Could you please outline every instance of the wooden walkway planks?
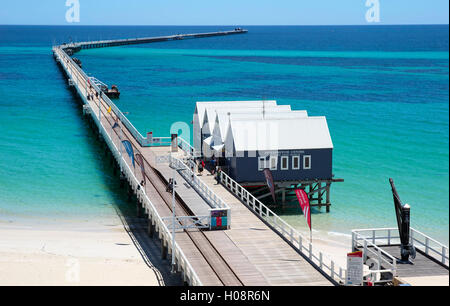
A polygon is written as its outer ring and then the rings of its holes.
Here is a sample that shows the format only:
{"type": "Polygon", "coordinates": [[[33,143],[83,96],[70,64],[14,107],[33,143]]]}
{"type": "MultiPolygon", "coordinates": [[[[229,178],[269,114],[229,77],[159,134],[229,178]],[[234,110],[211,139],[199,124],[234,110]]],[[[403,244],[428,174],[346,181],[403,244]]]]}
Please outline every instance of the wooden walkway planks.
{"type": "Polygon", "coordinates": [[[311,265],[279,236],[274,232],[241,202],[232,194],[221,185],[218,185],[213,176],[209,175],[204,175],[199,177],[220,197],[232,208],[232,214],[231,229],[223,232],[240,250],[243,254],[263,276],[269,285],[290,285],[303,286],[307,285],[322,286],[328,286],[333,284],[311,265]]]}
{"type": "MultiPolygon", "coordinates": [[[[210,213],[209,210],[211,207],[179,173],[175,170],[175,179],[177,183],[176,192],[183,200],[189,207],[194,214],[200,216],[209,216],[210,213]]],[[[157,156],[166,156],[170,155],[170,147],[153,147],[151,148],[146,148],[144,156],[148,159],[153,159],[157,156]]],[[[154,166],[163,176],[167,183],[174,173],[173,169],[167,164],[160,164],[154,166]]]]}
{"type": "MultiPolygon", "coordinates": [[[[445,275],[449,276],[449,269],[445,267],[433,260],[428,257],[421,251],[417,249],[417,254],[415,259],[413,260],[412,264],[405,264],[397,263],[397,273],[399,278],[408,277],[412,277],[435,276],[445,275]]],[[[394,257],[398,259],[400,258],[400,246],[383,246],[379,247],[394,257]]]]}

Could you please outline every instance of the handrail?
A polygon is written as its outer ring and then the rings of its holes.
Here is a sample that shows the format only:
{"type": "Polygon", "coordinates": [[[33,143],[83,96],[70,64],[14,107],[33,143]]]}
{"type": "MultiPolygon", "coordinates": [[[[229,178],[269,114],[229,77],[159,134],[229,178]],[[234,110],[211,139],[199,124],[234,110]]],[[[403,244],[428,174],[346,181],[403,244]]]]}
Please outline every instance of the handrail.
{"type": "Polygon", "coordinates": [[[181,137],[179,137],[178,136],[179,142],[178,146],[185,152],[189,155],[187,156],[196,157],[198,156],[195,156],[195,150],[192,146],[191,144],[186,141],[181,137]]]}
{"type": "Polygon", "coordinates": [[[169,161],[171,165],[177,169],[183,169],[179,173],[186,179],[201,196],[203,196],[210,206],[214,209],[221,209],[230,210],[230,207],[217,195],[200,179],[196,176],[194,172],[183,162],[179,159],[170,155],[169,156],[169,161]]]}
{"type": "MultiPolygon", "coordinates": [[[[119,150],[113,139],[106,130],[96,113],[92,112],[91,114],[94,120],[99,127],[102,134],[113,154],[129,179],[139,198],[141,198],[148,209],[150,216],[154,217],[157,228],[158,228],[163,241],[168,241],[167,244],[169,248],[172,246],[172,234],[157,211],[155,207],[149,198],[144,189],[140,188],[140,183],[134,174],[125,158],[126,155],[121,155],[119,150]]],[[[173,251],[180,265],[184,269],[186,277],[191,280],[191,284],[195,286],[202,286],[202,283],[183,251],[175,240],[175,248],[173,251]]],[[[64,57],[68,57],[70,60],[71,65],[70,70],[74,67],[80,75],[81,77],[85,78],[86,76],[83,71],[77,68],[78,67],[60,48],[55,48],[54,50],[59,58],[63,57],[62,65],[73,80],[74,75],[71,70],[70,74],[69,69],[64,61],[64,57]]],[[[75,75],[76,79],[75,81],[77,90],[84,101],[92,109],[91,101],[86,100],[84,96],[81,94],[81,90],[78,86],[79,82],[79,77],[75,75]]],[[[99,107],[97,105],[93,104],[95,107],[99,107]]]]}
{"type": "Polygon", "coordinates": [[[390,272],[394,278],[397,274],[397,267],[396,263],[397,259],[376,245],[375,242],[372,242],[369,240],[374,238],[372,237],[367,237],[363,235],[356,231],[352,231],[352,247],[353,251],[357,251],[358,247],[363,247],[363,251],[364,263],[368,257],[368,253],[374,254],[371,258],[377,260],[378,264],[378,269],[369,271],[372,273],[390,272]],[[384,263],[386,267],[385,269],[381,269],[382,263],[384,263]],[[359,243],[360,240],[363,243],[359,243]]]}
{"type": "MultiPolygon", "coordinates": [[[[449,248],[445,245],[419,231],[411,227],[410,230],[410,239],[414,246],[422,251],[428,256],[432,256],[437,259],[446,266],[449,266],[449,248]]],[[[400,237],[398,233],[398,228],[369,228],[367,229],[357,229],[352,231],[352,232],[365,239],[372,242],[375,246],[378,243],[385,245],[400,245],[400,237]],[[396,235],[392,235],[392,232],[397,233],[396,235]],[[367,232],[367,236],[363,234],[367,232]]]]}
{"type": "MultiPolygon", "coordinates": [[[[102,92],[95,82],[89,82],[94,89],[101,94],[104,101],[112,109],[119,119],[127,128],[139,144],[144,147],[151,146],[170,145],[171,141],[171,137],[154,137],[152,142],[150,143],[147,137],[144,137],[134,126],[129,120],[115,104],[111,100],[108,96],[102,93],[102,92]],[[167,139],[167,142],[163,142],[163,140],[167,139]]],[[[73,62],[72,58],[67,55],[62,49],[57,47],[53,49],[58,49],[62,51],[63,56],[72,63],[75,68],[87,82],[91,79],[80,67],[73,62]]],[[[179,141],[179,146],[186,152],[193,156],[195,151],[193,147],[186,141],[182,137],[178,137],[179,141]]]]}
{"type": "Polygon", "coordinates": [[[220,182],[222,185],[233,193],[250,209],[264,220],[277,232],[290,242],[293,247],[307,258],[318,268],[336,282],[343,284],[345,283],[346,271],[345,269],[339,266],[327,255],[321,251],[314,250],[313,244],[303,237],[300,233],[272,211],[243,187],[222,171],[220,171],[220,182]]]}
{"type": "Polygon", "coordinates": [[[421,232],[411,227],[411,241],[419,243],[418,247],[416,243],[415,246],[420,248],[422,246],[424,249],[425,254],[436,258],[439,259],[441,263],[448,267],[449,267],[449,248],[445,245],[432,238],[421,232]],[[437,255],[430,255],[430,251],[434,252],[437,255]],[[438,249],[435,249],[435,246],[431,245],[431,243],[434,243],[438,249]],[[424,241],[420,241],[419,237],[422,237],[424,241]]]}

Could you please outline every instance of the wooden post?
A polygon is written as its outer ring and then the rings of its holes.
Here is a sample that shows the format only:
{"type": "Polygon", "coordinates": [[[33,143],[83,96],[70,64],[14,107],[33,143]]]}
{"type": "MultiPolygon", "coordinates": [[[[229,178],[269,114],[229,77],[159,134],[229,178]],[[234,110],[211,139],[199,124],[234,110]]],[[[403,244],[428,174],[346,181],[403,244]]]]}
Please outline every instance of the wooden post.
{"type": "Polygon", "coordinates": [[[136,207],[137,217],[140,218],[142,217],[142,212],[140,200],[137,197],[136,202],[136,207]]]}
{"type": "Polygon", "coordinates": [[[326,212],[329,213],[330,211],[330,207],[331,203],[330,202],[330,189],[331,183],[329,182],[327,182],[326,195],[326,212]]]}
{"type": "Polygon", "coordinates": [[[321,206],[322,202],[322,192],[320,190],[322,186],[322,182],[319,182],[317,185],[319,192],[318,190],[318,195],[317,200],[318,198],[318,205],[320,211],[322,204],[321,206]]]}
{"type": "Polygon", "coordinates": [[[165,260],[166,258],[167,260],[167,255],[168,251],[166,245],[165,247],[165,243],[164,240],[161,240],[161,259],[165,260]]]}
{"type": "Polygon", "coordinates": [[[123,188],[124,186],[125,176],[123,172],[121,172],[120,177],[120,187],[123,188]]]}
{"type": "Polygon", "coordinates": [[[149,217],[148,222],[148,234],[150,238],[153,238],[155,230],[152,220],[149,217]]]}
{"type": "Polygon", "coordinates": [[[132,188],[130,184],[127,184],[127,187],[128,201],[130,201],[131,203],[133,192],[132,188]]]}

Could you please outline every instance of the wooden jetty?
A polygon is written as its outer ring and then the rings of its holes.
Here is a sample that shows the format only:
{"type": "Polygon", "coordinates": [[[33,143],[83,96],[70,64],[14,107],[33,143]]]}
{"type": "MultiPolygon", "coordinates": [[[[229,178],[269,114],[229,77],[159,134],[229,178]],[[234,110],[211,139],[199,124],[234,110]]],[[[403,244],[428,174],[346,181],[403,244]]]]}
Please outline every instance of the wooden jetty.
{"type": "Polygon", "coordinates": [[[408,284],[413,285],[449,285],[449,251],[448,247],[420,232],[412,228],[410,230],[411,242],[415,247],[417,253],[415,258],[406,263],[401,262],[400,251],[400,238],[397,228],[378,228],[376,229],[366,229],[354,230],[352,233],[352,247],[354,251],[358,250],[363,251],[364,257],[364,261],[367,265],[371,265],[371,279],[376,283],[408,284]]]}
{"type": "MultiPolygon", "coordinates": [[[[346,271],[338,266],[280,218],[224,175],[220,178],[221,184],[216,184],[212,175],[198,177],[191,169],[193,148],[181,138],[160,137],[142,136],[117,107],[90,79],[65,51],[68,45],[53,47],[54,57],[67,77],[69,85],[82,101],[84,112],[98,135],[99,143],[103,145],[114,169],[128,190],[129,199],[135,199],[138,215],[148,218],[148,235],[161,241],[161,255],[164,260],[170,255],[174,258],[173,267],[175,271],[180,272],[186,284],[193,285],[259,286],[264,285],[318,285],[325,286],[342,284],[346,271]],[[229,222],[226,230],[212,230],[212,214],[208,215],[212,211],[226,211],[229,222]],[[174,175],[177,182],[175,200],[172,204],[172,194],[167,191],[168,181],[174,175]],[[172,220],[173,210],[174,204],[176,220],[172,220]]],[[[240,29],[239,31],[184,35],[185,39],[246,32],[240,29]]],[[[160,38],[140,39],[141,43],[160,41],[160,38]]],[[[83,43],[79,48],[88,49],[90,43],[83,43]]],[[[102,46],[118,45],[112,40],[102,46]]],[[[94,42],[92,47],[99,47],[100,43],[94,42]]]]}
{"type": "Polygon", "coordinates": [[[136,38],[128,39],[104,40],[99,41],[83,42],[73,43],[61,45],[60,48],[67,52],[70,56],[71,55],[83,49],[88,49],[109,47],[129,45],[140,44],[144,44],[157,42],[172,41],[188,39],[203,38],[221,36],[231,35],[238,34],[246,34],[248,31],[244,29],[236,29],[231,31],[225,31],[206,33],[181,34],[165,36],[155,37],[136,38]]]}

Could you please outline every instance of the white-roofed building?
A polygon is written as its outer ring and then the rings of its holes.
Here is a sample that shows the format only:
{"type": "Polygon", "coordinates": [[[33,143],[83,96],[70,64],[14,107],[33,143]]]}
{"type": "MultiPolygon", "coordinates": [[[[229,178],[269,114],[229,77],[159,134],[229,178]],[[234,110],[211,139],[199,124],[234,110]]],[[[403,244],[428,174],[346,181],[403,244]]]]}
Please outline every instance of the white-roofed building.
{"type": "MultiPolygon", "coordinates": [[[[193,135],[194,149],[197,155],[202,149],[203,137],[204,133],[202,133],[206,111],[208,109],[223,109],[230,110],[235,108],[248,109],[256,108],[271,107],[276,106],[276,101],[225,101],[221,102],[197,102],[193,117],[193,135]]],[[[211,134],[212,130],[208,132],[211,134]]],[[[211,120],[215,120],[215,116],[214,118],[211,120]]],[[[209,128],[209,124],[207,127],[209,128]]]]}
{"type": "Polygon", "coordinates": [[[265,177],[263,172],[265,168],[269,168],[275,181],[283,181],[320,180],[332,179],[332,155],[333,145],[325,117],[309,117],[305,118],[269,120],[231,120],[225,139],[224,146],[227,173],[238,182],[264,182],[265,177]]]}
{"type": "Polygon", "coordinates": [[[295,197],[295,190],[299,188],[305,190],[312,206],[326,207],[328,213],[330,206],[330,187],[332,182],[343,181],[342,179],[334,179],[332,172],[332,160],[333,144],[325,117],[309,117],[306,110],[291,110],[290,106],[277,105],[275,101],[237,101],[235,102],[198,102],[194,115],[194,145],[196,156],[206,160],[207,166],[218,165],[221,170],[221,181],[224,177],[223,173],[227,174],[238,183],[247,188],[256,187],[251,192],[259,199],[267,198],[272,194],[275,199],[277,193],[282,193],[282,202],[285,203],[287,197],[295,197]],[[217,160],[213,163],[208,161],[213,155],[217,160]]]}
{"type": "Polygon", "coordinates": [[[232,121],[263,120],[280,119],[299,119],[308,117],[308,113],[304,109],[299,111],[267,111],[263,113],[242,113],[238,111],[234,112],[217,112],[216,117],[214,128],[212,135],[212,143],[216,146],[220,145],[224,143],[229,124],[232,121]]]}

